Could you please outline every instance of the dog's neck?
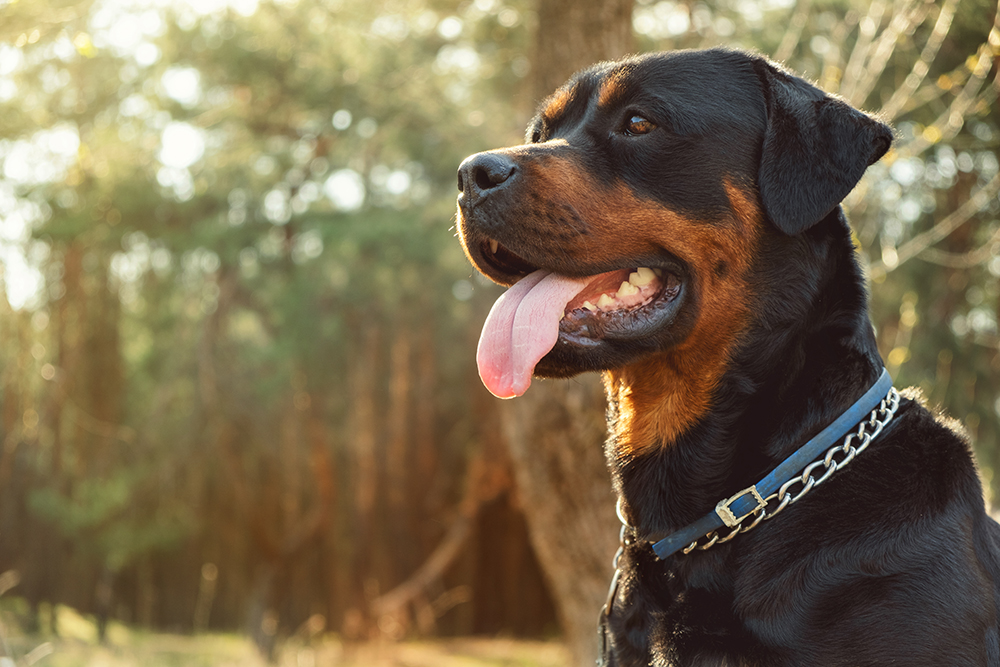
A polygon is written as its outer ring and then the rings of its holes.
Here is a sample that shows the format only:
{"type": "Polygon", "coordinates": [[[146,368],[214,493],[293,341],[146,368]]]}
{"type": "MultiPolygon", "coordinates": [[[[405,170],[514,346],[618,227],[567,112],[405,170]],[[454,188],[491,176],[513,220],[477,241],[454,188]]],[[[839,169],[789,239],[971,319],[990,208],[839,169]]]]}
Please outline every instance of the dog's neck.
{"type": "Polygon", "coordinates": [[[802,275],[755,297],[753,316],[730,347],[697,346],[671,351],[604,374],[609,404],[609,437],[606,453],[627,520],[641,536],[663,534],[682,527],[709,511],[719,500],[757,481],[781,460],[836,417],[879,376],[881,365],[867,311],[867,298],[846,220],[838,208],[807,234],[814,235],[809,241],[775,234],[762,242],[757,284],[764,284],[771,259],[802,268],[802,275]],[[767,320],[768,313],[789,312],[789,302],[802,304],[802,311],[781,322],[767,320]],[[782,300],[784,308],[768,308],[768,301],[782,300]],[[816,271],[817,261],[828,266],[816,271]],[[828,276],[825,283],[815,276],[828,276]]]}

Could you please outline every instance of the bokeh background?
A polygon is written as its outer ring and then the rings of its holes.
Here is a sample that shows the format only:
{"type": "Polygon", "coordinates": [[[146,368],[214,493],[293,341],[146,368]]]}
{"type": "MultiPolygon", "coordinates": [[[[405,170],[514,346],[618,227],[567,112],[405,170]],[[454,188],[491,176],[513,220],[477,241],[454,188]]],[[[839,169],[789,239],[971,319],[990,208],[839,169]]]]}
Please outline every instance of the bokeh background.
{"type": "MultiPolygon", "coordinates": [[[[0,0],[0,657],[16,664],[151,664],[184,646],[178,664],[377,664],[363,646],[452,637],[503,637],[502,645],[447,645],[476,664],[592,665],[595,621],[609,578],[618,525],[601,452],[603,409],[597,378],[537,383],[522,400],[501,404],[480,387],[473,359],[479,328],[499,290],[475,276],[454,238],[455,167],[469,153],[518,142],[537,101],[580,66],[630,52],[720,45],[758,50],[894,124],[899,139],[846,202],[873,286],[873,317],[883,355],[899,386],[914,385],[966,426],[991,499],[1000,457],[1000,210],[997,5],[989,0],[608,0],[0,0]]],[[[394,664],[451,664],[446,657],[393,656],[394,664]]]]}

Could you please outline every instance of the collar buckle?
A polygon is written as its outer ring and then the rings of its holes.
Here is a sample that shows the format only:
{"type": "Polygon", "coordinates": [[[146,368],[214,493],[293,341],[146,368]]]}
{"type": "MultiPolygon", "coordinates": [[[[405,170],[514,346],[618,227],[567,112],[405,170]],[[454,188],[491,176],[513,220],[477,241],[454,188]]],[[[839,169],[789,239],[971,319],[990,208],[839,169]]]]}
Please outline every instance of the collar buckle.
{"type": "Polygon", "coordinates": [[[715,511],[727,527],[732,528],[737,526],[749,516],[766,507],[766,503],[758,491],[755,484],[740,491],[729,498],[721,501],[716,506],[715,511]]]}

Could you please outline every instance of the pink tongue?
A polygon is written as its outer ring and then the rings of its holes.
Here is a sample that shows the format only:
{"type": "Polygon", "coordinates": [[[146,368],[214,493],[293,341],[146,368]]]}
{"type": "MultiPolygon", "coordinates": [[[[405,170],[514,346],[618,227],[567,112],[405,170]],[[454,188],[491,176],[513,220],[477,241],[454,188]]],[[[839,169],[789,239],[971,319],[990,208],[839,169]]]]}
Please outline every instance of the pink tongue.
{"type": "Polygon", "coordinates": [[[558,338],[558,327],[567,303],[583,290],[592,278],[570,278],[539,269],[522,279],[510,288],[496,301],[484,325],[477,350],[477,361],[481,379],[490,392],[501,398],[510,398],[522,395],[530,385],[533,369],[540,359],[552,349],[558,338]]]}

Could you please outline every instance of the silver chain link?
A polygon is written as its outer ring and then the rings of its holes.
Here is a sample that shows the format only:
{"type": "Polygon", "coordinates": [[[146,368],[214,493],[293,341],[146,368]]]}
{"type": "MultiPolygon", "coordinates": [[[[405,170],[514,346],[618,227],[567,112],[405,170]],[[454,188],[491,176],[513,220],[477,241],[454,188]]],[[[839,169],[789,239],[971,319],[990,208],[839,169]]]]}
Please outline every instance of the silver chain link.
{"type": "Polygon", "coordinates": [[[810,464],[798,475],[785,482],[777,492],[768,496],[763,507],[748,515],[728,533],[724,535],[715,530],[689,544],[682,551],[685,555],[696,549],[706,550],[717,544],[722,544],[731,540],[738,534],[749,532],[763,521],[771,519],[806,495],[810,491],[824,482],[836,471],[844,468],[876,438],[893,417],[899,405],[900,397],[895,388],[891,388],[886,396],[872,412],[868,419],[861,422],[855,431],[849,432],[842,443],[829,449],[823,457],[810,464]],[[817,469],[821,474],[817,478],[813,474],[817,469]],[[747,526],[742,523],[753,519],[747,526]]]}

